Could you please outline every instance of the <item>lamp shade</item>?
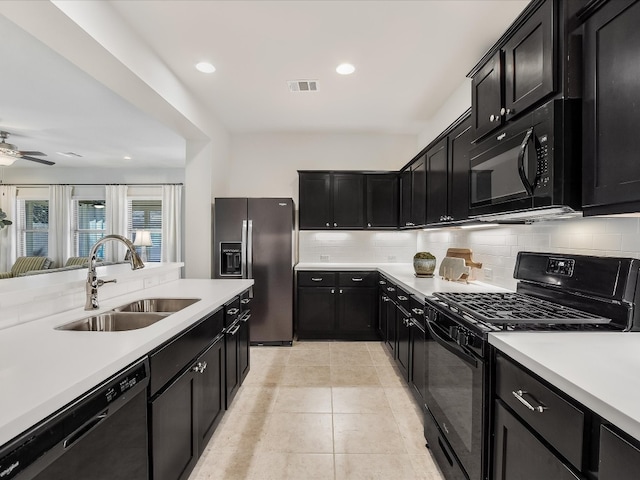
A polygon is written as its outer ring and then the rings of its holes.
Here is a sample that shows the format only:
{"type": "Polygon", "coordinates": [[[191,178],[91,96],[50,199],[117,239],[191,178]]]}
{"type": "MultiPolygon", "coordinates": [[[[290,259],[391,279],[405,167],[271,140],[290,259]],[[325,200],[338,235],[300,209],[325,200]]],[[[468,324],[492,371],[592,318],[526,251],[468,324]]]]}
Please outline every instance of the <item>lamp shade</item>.
{"type": "Polygon", "coordinates": [[[132,245],[139,246],[153,246],[150,232],[146,230],[137,230],[135,233],[135,239],[132,245]]]}

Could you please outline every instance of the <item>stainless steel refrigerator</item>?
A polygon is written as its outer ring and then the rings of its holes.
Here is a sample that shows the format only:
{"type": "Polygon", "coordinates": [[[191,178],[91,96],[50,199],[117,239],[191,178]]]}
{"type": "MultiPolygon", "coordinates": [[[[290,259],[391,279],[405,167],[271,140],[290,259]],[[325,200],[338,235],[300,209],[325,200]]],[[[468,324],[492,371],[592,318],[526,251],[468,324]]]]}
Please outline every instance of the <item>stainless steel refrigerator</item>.
{"type": "Polygon", "coordinates": [[[294,207],[292,198],[215,198],[214,210],[213,278],[223,279],[238,278],[253,278],[255,283],[252,289],[250,340],[251,344],[278,345],[291,345],[293,338],[293,282],[294,250],[294,207]]]}

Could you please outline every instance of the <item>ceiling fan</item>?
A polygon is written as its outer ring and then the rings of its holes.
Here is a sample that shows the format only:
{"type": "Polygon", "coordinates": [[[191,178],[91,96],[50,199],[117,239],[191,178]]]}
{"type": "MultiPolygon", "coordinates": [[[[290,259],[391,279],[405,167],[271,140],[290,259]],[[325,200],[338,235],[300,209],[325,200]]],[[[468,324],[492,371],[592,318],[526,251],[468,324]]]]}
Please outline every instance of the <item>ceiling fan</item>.
{"type": "Polygon", "coordinates": [[[18,159],[27,160],[47,165],[53,165],[56,163],[54,162],[38,158],[34,158],[34,156],[47,156],[44,153],[36,151],[21,151],[17,149],[16,145],[6,142],[9,135],[9,133],[5,131],[0,131],[0,166],[8,166],[13,164],[18,159]]]}

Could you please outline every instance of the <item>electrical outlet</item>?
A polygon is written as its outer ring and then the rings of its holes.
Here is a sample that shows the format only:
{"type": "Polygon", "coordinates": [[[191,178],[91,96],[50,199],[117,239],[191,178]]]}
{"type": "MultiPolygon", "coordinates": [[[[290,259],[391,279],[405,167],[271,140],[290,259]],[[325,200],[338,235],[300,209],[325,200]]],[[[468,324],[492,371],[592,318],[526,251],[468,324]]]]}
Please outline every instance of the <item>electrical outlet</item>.
{"type": "Polygon", "coordinates": [[[390,255],[387,257],[387,261],[390,262],[396,262],[397,258],[395,255],[390,255]]]}
{"type": "Polygon", "coordinates": [[[484,279],[489,281],[493,279],[493,270],[490,268],[484,268],[483,271],[484,275],[484,279]]]}
{"type": "Polygon", "coordinates": [[[320,261],[323,262],[329,262],[330,260],[330,256],[328,255],[320,255],[320,261]]]}

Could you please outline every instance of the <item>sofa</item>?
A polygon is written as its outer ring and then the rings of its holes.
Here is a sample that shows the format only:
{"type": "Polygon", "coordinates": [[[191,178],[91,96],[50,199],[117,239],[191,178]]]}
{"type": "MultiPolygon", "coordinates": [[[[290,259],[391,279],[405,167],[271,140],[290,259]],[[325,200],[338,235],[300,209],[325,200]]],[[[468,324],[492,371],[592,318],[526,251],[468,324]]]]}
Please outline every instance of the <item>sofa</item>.
{"type": "Polygon", "coordinates": [[[10,271],[8,272],[0,272],[0,279],[17,277],[22,276],[31,271],[39,271],[51,269],[53,262],[49,257],[39,256],[22,256],[17,258],[10,271]]]}

